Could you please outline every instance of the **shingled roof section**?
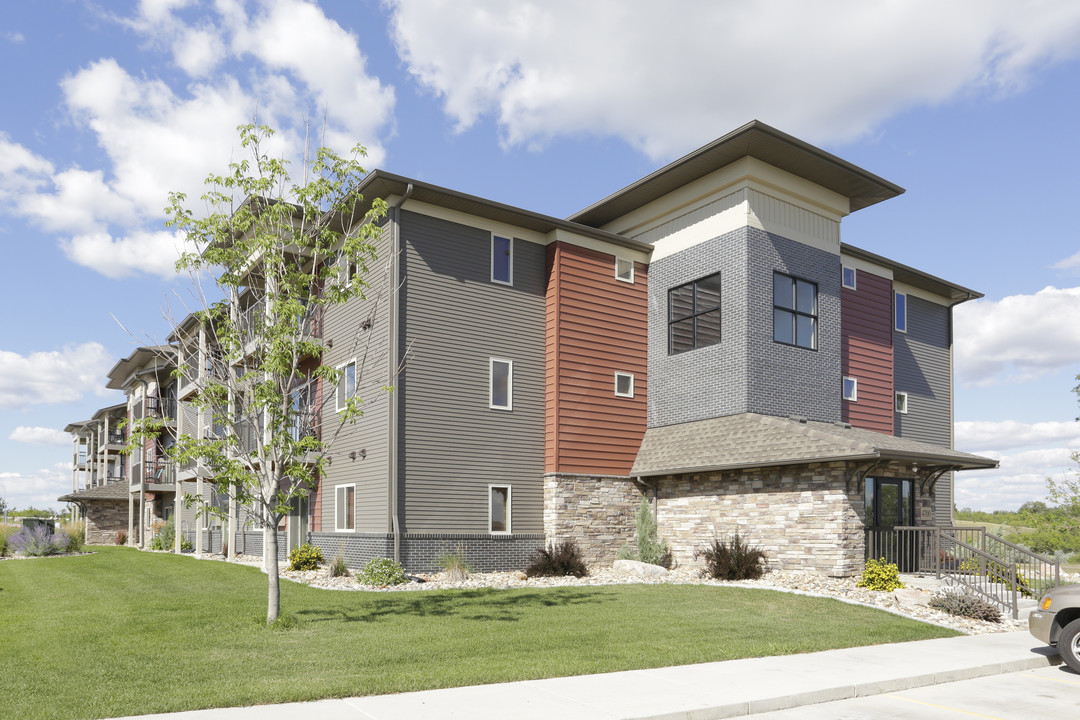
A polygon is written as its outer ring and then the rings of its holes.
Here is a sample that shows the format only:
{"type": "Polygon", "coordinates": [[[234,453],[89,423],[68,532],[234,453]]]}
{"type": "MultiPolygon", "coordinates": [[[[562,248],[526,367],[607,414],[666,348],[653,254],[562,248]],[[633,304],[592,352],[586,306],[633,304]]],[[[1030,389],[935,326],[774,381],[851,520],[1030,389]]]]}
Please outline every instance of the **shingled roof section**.
{"type": "Polygon", "coordinates": [[[100,486],[79,491],[57,498],[61,502],[80,502],[98,500],[127,500],[129,493],[129,485],[125,482],[115,482],[100,486]]]}
{"type": "Polygon", "coordinates": [[[648,429],[631,472],[632,476],[649,476],[835,461],[882,460],[901,460],[966,469],[993,468],[998,466],[997,460],[952,450],[947,448],[838,424],[745,413],[729,416],[648,429]]]}

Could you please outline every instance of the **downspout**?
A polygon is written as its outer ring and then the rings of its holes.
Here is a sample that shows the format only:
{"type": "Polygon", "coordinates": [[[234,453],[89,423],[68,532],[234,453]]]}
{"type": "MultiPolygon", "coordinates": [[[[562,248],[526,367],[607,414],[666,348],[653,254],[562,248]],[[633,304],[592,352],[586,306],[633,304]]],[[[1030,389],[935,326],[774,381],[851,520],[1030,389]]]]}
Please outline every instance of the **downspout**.
{"type": "MultiPolygon", "coordinates": [[[[397,387],[397,374],[399,366],[400,314],[400,254],[401,250],[400,233],[400,209],[415,190],[410,182],[404,194],[390,210],[391,244],[390,287],[391,285],[389,356],[389,370],[393,385],[397,387]]],[[[398,452],[399,444],[398,421],[400,395],[392,396],[389,408],[389,434],[388,485],[394,556],[394,561],[400,564],[400,529],[398,487],[398,452]]]]}

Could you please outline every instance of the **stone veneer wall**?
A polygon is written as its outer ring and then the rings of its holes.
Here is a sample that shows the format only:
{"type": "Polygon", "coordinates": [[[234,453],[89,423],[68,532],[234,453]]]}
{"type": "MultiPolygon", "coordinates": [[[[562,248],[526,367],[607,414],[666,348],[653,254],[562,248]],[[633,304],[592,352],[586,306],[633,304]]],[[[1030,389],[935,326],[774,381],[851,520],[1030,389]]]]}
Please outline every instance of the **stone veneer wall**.
{"type": "MultiPolygon", "coordinates": [[[[667,476],[658,479],[658,533],[670,543],[676,563],[695,564],[694,551],[713,539],[735,533],[765,551],[770,568],[817,572],[832,576],[851,576],[861,572],[864,562],[864,484],[850,478],[852,470],[845,462],[749,469],[738,471],[667,476]]],[[[916,524],[932,525],[932,519],[920,519],[921,509],[933,507],[932,495],[924,494],[916,481],[916,524]]],[[[914,478],[907,467],[894,463],[874,471],[873,476],[914,478]]]]}
{"type": "Polygon", "coordinates": [[[117,533],[121,531],[127,534],[128,526],[128,504],[126,500],[96,500],[86,503],[86,543],[96,545],[115,545],[117,540],[117,533]]]}
{"type": "Polygon", "coordinates": [[[586,562],[591,565],[613,562],[620,547],[626,543],[635,543],[634,515],[642,497],[641,489],[629,477],[552,474],[544,477],[544,531],[548,542],[572,540],[577,544],[586,562]]]}

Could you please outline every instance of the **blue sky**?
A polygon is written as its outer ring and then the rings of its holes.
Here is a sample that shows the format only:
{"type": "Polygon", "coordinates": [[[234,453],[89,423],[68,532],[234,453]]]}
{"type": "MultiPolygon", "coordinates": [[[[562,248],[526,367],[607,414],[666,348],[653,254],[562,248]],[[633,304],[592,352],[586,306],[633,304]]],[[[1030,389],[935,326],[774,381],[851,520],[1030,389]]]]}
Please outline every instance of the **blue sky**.
{"type": "Polygon", "coordinates": [[[104,390],[105,373],[119,357],[170,332],[163,306],[183,316],[185,282],[169,277],[177,241],[161,225],[169,189],[199,195],[201,179],[236,156],[234,127],[256,114],[279,129],[275,151],[298,159],[307,121],[326,143],[343,150],[359,141],[368,147],[370,165],[556,216],[566,216],[755,117],[813,143],[907,188],[907,194],[844,219],[843,240],[981,291],[987,298],[957,309],[956,346],[956,447],[1001,458],[1001,470],[959,476],[958,505],[1002,510],[1044,496],[1044,477],[1070,472],[1069,450],[1080,449],[1077,400],[1070,392],[1080,368],[1080,245],[1072,216],[1080,190],[1076,128],[1080,95],[1080,6],[1073,2],[765,2],[542,2],[336,1],[266,0],[10,3],[0,23],[0,243],[5,251],[0,299],[8,309],[0,335],[0,494],[18,507],[51,505],[70,485],[70,443],[62,427],[122,398],[104,390]]]}

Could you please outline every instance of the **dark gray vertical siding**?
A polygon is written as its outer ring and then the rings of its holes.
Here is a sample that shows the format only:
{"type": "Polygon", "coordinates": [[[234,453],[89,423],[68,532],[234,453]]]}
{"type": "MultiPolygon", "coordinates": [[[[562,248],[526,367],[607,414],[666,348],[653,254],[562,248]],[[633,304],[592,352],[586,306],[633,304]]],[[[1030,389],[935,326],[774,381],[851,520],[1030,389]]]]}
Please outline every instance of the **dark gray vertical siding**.
{"type": "Polygon", "coordinates": [[[490,282],[490,232],[411,212],[402,212],[401,226],[403,287],[401,294],[401,348],[409,353],[403,378],[399,383],[399,469],[403,532],[488,532],[488,484],[512,485],[512,532],[542,532],[545,400],[545,246],[517,239],[513,241],[513,287],[490,282]],[[492,356],[513,361],[513,394],[511,411],[489,409],[489,360],[492,356]]]}
{"type": "MultiPolygon", "coordinates": [[[[895,413],[896,434],[900,437],[952,448],[951,357],[951,308],[908,294],[908,333],[894,332],[895,391],[908,393],[908,414],[895,413]]],[[[951,493],[952,473],[939,479],[935,493],[935,523],[951,524],[951,493]]]]}
{"type": "Polygon", "coordinates": [[[324,340],[334,342],[324,357],[324,364],[335,367],[353,358],[357,359],[357,394],[363,401],[363,416],[354,423],[341,426],[335,398],[336,388],[324,386],[322,431],[324,440],[330,440],[340,426],[341,430],[331,448],[332,461],[321,483],[321,528],[323,532],[335,532],[336,486],[346,484],[356,484],[356,532],[388,532],[389,393],[382,388],[392,385],[388,347],[390,328],[390,288],[388,266],[391,259],[389,224],[385,224],[376,245],[376,258],[369,262],[363,277],[368,284],[364,299],[354,299],[345,304],[327,309],[324,320],[324,340]],[[367,320],[373,321],[370,329],[362,329],[367,320]]]}

